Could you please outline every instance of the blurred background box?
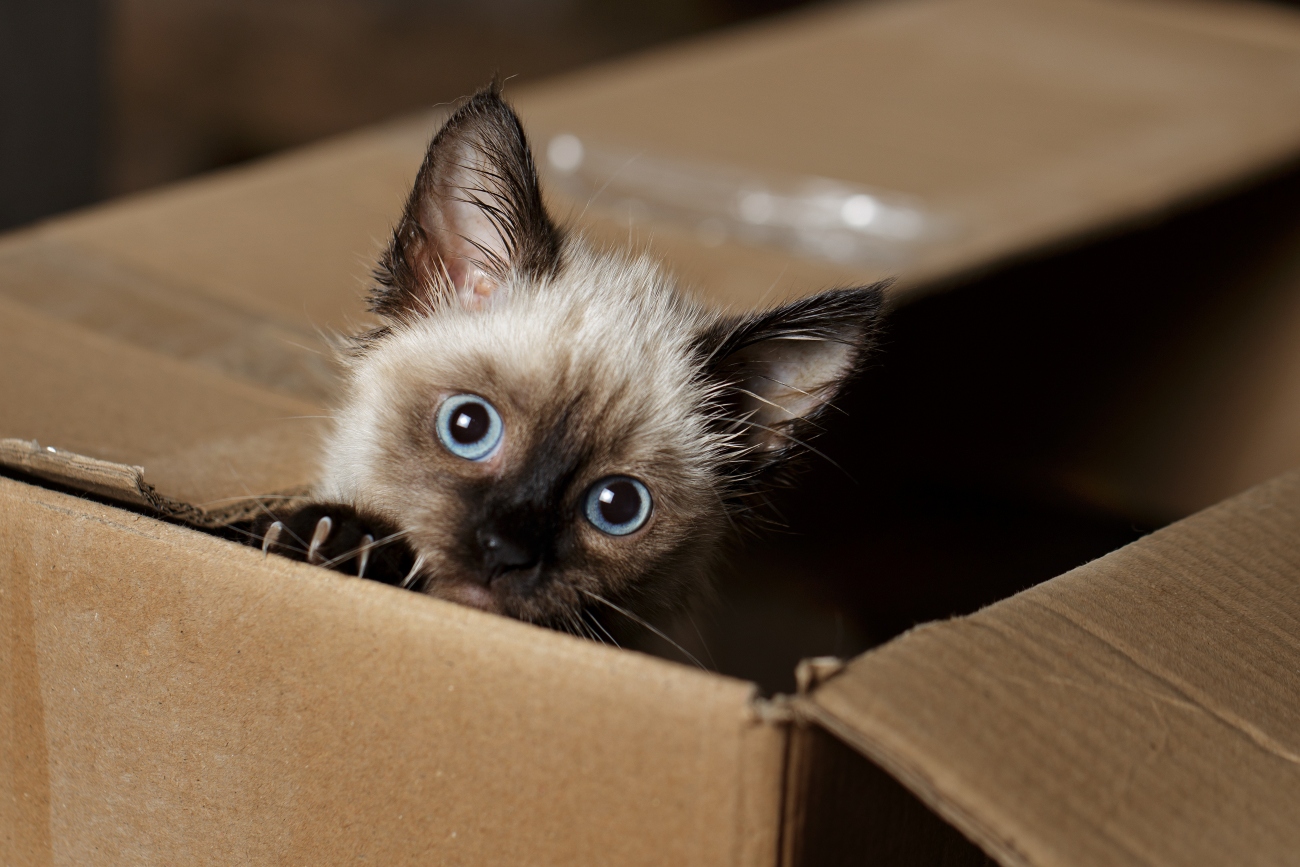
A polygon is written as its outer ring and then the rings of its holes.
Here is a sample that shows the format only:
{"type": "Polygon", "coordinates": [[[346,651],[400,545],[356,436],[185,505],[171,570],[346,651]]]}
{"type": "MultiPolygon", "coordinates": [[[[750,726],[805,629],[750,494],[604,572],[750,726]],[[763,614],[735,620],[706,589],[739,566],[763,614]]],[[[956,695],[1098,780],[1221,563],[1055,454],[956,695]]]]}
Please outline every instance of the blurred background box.
{"type": "Polygon", "coordinates": [[[497,70],[519,82],[802,4],[799,0],[691,0],[634,4],[590,0],[190,0],[2,0],[0,8],[0,160],[0,229],[75,206],[151,187],[455,99],[473,91],[497,70]]]}

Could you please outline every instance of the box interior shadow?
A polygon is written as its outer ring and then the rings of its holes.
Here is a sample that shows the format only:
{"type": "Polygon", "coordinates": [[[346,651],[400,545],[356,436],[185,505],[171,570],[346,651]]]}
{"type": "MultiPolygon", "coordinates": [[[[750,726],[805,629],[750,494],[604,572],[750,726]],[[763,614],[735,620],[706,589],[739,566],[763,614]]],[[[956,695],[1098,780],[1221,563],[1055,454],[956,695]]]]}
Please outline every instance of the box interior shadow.
{"type": "MultiPolygon", "coordinates": [[[[772,503],[786,527],[748,534],[737,547],[714,600],[672,627],[671,637],[710,668],[758,682],[767,691],[792,692],[797,660],[827,654],[847,659],[925,621],[965,614],[1090,561],[1194,510],[1173,499],[1127,496],[1126,457],[1175,449],[1189,432],[1168,404],[1178,396],[1205,404],[1191,407],[1193,421],[1223,410],[1193,380],[1201,369],[1245,376],[1232,368],[1233,345],[1250,343],[1258,315],[1291,285],[1261,278],[1300,248],[1300,168],[1294,167],[1233,195],[1148,225],[972,277],[892,312],[876,362],[846,396],[817,445],[795,487],[775,493],[772,503]]],[[[668,643],[650,636],[639,643],[661,656],[684,658],[668,643]]]]}

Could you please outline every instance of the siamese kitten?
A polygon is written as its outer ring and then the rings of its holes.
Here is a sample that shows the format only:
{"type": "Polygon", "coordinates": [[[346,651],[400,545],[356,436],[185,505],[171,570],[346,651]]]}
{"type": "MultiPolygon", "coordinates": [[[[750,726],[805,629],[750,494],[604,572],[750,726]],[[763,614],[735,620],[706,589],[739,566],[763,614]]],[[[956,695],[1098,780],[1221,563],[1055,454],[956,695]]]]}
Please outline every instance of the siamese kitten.
{"type": "Polygon", "coordinates": [[[519,121],[494,85],[467,100],[434,137],[390,245],[381,260],[369,306],[386,324],[355,339],[348,358],[346,383],[324,451],[323,472],[310,504],[262,519],[256,533],[264,549],[550,627],[574,630],[584,616],[611,609],[640,619],[682,608],[707,582],[718,545],[742,523],[815,430],[827,407],[860,366],[873,341],[881,306],[881,286],[836,290],[754,314],[728,315],[698,305],[647,255],[599,249],[556,226],[544,208],[534,163],[519,121]]]}

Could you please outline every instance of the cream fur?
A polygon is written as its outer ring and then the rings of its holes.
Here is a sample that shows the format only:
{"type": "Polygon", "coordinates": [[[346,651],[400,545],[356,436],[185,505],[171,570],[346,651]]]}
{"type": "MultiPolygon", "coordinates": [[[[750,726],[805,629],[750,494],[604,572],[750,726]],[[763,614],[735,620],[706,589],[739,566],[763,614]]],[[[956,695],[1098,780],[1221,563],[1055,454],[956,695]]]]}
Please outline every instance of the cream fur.
{"type": "MultiPolygon", "coordinates": [[[[716,539],[728,521],[723,501],[727,480],[720,472],[723,456],[736,445],[707,426],[715,387],[702,378],[692,339],[715,321],[718,315],[683,297],[653,259],[594,251],[579,240],[567,241],[558,273],[537,282],[513,276],[500,288],[498,301],[481,310],[466,306],[451,297],[424,315],[409,318],[350,363],[345,396],[326,444],[322,476],[315,493],[321,501],[347,503],[360,511],[384,516],[407,534],[435,593],[464,581],[454,557],[458,484],[480,469],[496,480],[523,471],[531,449],[555,420],[546,416],[557,405],[573,406],[567,425],[593,452],[569,487],[575,496],[600,478],[621,473],[643,480],[654,496],[653,532],[639,533],[637,539],[608,539],[592,528],[577,526],[579,539],[599,553],[603,573],[567,571],[563,579],[589,592],[626,599],[639,567],[667,557],[679,574],[664,578],[676,595],[680,584],[700,584],[716,539]],[[481,468],[445,454],[419,426],[431,430],[433,412],[442,397],[469,392],[488,399],[504,417],[506,432],[499,467],[481,468]]],[[[569,503],[573,525],[582,524],[575,505],[569,503]]],[[[544,620],[556,611],[524,612],[544,620]]],[[[567,592],[565,603],[581,605],[582,600],[567,592]]]]}

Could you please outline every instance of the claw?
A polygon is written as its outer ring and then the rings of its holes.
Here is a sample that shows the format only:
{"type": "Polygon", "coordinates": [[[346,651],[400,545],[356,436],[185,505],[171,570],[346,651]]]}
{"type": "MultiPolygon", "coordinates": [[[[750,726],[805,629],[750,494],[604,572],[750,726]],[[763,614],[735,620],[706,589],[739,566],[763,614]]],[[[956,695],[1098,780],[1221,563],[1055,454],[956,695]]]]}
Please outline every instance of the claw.
{"type": "Polygon", "coordinates": [[[310,542],[306,561],[315,565],[321,565],[325,559],[320,552],[321,547],[328,537],[332,527],[331,517],[325,516],[319,519],[310,542]]]}
{"type": "Polygon", "coordinates": [[[284,529],[284,525],[279,521],[274,521],[267,529],[263,537],[262,550],[264,555],[268,554],[271,547],[277,543],[281,534],[284,529]]]}
{"type": "Polygon", "coordinates": [[[373,535],[367,534],[363,537],[358,558],[358,568],[357,577],[364,578],[365,571],[367,566],[371,548],[375,541],[373,535]]]}

